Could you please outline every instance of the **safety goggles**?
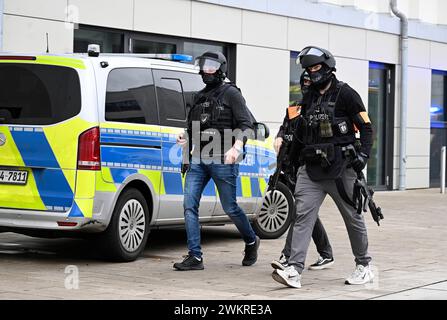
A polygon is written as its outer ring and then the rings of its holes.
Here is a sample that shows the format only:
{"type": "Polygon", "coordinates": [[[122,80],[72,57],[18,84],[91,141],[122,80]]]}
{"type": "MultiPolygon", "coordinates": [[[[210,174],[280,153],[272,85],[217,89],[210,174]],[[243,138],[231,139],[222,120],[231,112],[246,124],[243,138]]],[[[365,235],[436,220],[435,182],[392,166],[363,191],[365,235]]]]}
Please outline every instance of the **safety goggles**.
{"type": "Polygon", "coordinates": [[[202,58],[204,57],[200,58],[195,59],[195,66],[199,68],[199,70],[203,72],[208,74],[212,74],[218,71],[221,65],[221,63],[217,61],[207,58],[202,58]]]}

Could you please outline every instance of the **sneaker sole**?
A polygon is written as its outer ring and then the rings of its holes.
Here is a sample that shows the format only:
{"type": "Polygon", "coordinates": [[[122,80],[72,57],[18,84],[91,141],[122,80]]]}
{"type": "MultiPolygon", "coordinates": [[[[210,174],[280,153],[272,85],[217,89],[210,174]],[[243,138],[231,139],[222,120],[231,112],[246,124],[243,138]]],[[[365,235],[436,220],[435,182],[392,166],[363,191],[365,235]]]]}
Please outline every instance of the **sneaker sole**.
{"type": "Polygon", "coordinates": [[[366,281],[361,282],[357,283],[352,283],[347,280],[345,280],[345,284],[348,285],[361,285],[369,283],[373,283],[374,279],[374,276],[371,277],[366,281]]]}
{"type": "Polygon", "coordinates": [[[285,268],[282,264],[277,261],[272,261],[271,264],[272,268],[276,270],[282,270],[282,272],[285,268]]]}
{"type": "Polygon", "coordinates": [[[204,266],[196,267],[187,267],[189,268],[177,267],[175,266],[173,267],[175,271],[191,271],[204,270],[204,266]]]}
{"type": "Polygon", "coordinates": [[[288,282],[282,277],[277,273],[276,274],[276,269],[272,274],[272,278],[276,281],[286,286],[297,289],[301,288],[301,285],[297,286],[296,285],[292,285],[288,282]]]}
{"type": "Polygon", "coordinates": [[[334,263],[334,261],[330,262],[321,266],[309,266],[308,270],[322,270],[327,268],[333,265],[334,263]]]}

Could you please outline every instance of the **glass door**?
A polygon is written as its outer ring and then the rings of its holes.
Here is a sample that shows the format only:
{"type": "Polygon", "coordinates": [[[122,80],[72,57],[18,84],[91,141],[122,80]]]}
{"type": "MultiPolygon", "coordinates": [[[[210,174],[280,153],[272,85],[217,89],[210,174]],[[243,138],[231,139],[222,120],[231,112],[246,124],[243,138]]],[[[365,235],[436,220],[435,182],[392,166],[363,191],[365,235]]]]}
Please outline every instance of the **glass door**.
{"type": "Polygon", "coordinates": [[[431,127],[430,152],[430,187],[440,187],[441,156],[441,149],[443,146],[447,146],[447,101],[446,97],[447,89],[447,72],[441,71],[433,70],[432,74],[431,107],[430,105],[431,127]]]}
{"type": "Polygon", "coordinates": [[[378,189],[392,189],[393,165],[393,120],[394,108],[392,96],[394,98],[392,78],[393,71],[392,67],[381,63],[370,62],[369,73],[368,104],[368,112],[372,123],[374,136],[374,141],[367,167],[367,176],[368,184],[378,189]]]}

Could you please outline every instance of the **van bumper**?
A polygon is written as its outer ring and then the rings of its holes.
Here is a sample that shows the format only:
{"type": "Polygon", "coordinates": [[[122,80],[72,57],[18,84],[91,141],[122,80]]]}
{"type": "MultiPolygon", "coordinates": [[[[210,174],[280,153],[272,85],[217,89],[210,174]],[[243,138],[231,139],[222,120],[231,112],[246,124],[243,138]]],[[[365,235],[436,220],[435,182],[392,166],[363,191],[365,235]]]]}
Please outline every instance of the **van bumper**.
{"type": "Polygon", "coordinates": [[[11,230],[18,229],[50,230],[57,231],[71,231],[94,232],[100,232],[106,230],[107,224],[99,219],[80,217],[68,217],[68,212],[31,211],[31,210],[0,209],[0,228],[11,230]]]}

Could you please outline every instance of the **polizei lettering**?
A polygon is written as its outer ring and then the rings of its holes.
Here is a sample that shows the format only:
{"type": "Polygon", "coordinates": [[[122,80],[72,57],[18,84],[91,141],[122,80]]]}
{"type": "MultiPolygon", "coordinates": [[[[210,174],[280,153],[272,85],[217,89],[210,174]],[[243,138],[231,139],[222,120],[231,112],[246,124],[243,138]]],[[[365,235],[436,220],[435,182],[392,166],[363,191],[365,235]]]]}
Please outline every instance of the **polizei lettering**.
{"type": "Polygon", "coordinates": [[[197,307],[191,306],[193,307],[186,306],[182,304],[178,307],[175,307],[174,314],[177,315],[199,315],[203,318],[205,318],[207,314],[208,310],[208,307],[197,307]]]}

